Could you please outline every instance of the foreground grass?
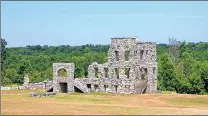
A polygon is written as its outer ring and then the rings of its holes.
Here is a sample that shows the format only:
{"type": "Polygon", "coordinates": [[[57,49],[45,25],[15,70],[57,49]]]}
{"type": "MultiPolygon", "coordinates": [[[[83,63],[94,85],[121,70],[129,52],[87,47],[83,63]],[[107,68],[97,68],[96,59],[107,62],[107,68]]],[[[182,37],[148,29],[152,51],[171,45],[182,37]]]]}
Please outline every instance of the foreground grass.
{"type": "Polygon", "coordinates": [[[81,114],[208,114],[208,95],[197,95],[177,94],[173,92],[167,92],[164,94],[144,94],[140,95],[140,94],[125,95],[106,93],[97,93],[85,94],[81,93],[63,94],[59,94],[54,97],[29,97],[30,90],[19,90],[17,91],[2,91],[2,98],[1,102],[2,108],[2,114],[17,114],[21,115],[26,114],[81,114]]]}

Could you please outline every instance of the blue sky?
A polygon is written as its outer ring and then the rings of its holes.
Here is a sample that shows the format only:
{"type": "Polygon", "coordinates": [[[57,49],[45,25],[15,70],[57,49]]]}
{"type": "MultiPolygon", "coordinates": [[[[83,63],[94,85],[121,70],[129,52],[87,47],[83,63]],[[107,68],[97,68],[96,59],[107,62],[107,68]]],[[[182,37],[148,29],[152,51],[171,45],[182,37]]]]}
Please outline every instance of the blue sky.
{"type": "Polygon", "coordinates": [[[169,1],[165,2],[160,1],[150,2],[139,1],[135,2],[120,1],[114,2],[105,1],[97,2],[88,1],[70,2],[47,1],[19,2],[3,1],[5,2],[1,2],[1,35],[8,43],[8,47],[13,47],[31,45],[51,45],[55,46],[60,45],[72,45],[95,44],[110,44],[111,38],[116,37],[138,36],[140,41],[153,41],[159,43],[168,43],[168,37],[174,37],[180,41],[197,42],[204,41],[208,41],[208,2],[198,2],[194,1],[184,2],[169,1]]]}

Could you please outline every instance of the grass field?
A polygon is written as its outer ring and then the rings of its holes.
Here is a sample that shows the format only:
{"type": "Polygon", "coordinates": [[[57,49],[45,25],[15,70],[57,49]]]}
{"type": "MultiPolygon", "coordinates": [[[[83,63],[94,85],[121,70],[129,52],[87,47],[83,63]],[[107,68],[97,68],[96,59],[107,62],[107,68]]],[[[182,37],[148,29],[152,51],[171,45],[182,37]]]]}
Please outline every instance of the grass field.
{"type": "Polygon", "coordinates": [[[67,94],[59,94],[54,97],[30,97],[29,95],[30,91],[22,90],[16,91],[1,91],[1,110],[3,115],[10,114],[17,114],[22,115],[37,114],[35,115],[44,114],[48,114],[52,115],[63,114],[96,114],[182,114],[180,115],[187,114],[208,114],[208,95],[198,95],[176,94],[173,92],[167,92],[164,94],[145,94],[121,95],[106,93],[101,93],[83,94],[79,93],[67,94]]]}

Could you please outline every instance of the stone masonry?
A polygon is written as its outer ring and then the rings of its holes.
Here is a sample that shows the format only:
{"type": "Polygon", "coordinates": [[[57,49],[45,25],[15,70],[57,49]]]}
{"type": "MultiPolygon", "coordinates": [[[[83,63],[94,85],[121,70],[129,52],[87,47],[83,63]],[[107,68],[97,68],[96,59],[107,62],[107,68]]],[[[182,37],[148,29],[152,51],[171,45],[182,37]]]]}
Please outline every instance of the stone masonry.
{"type": "Polygon", "coordinates": [[[59,92],[68,93],[74,92],[74,72],[75,68],[74,63],[53,63],[53,90],[54,92],[58,92],[59,94],[59,92]],[[60,77],[60,76],[58,72],[60,69],[64,69],[67,73],[67,76],[65,77],[60,77]]]}
{"type": "Polygon", "coordinates": [[[75,67],[73,63],[53,63],[53,92],[59,92],[70,93],[76,91],[87,93],[94,91],[97,92],[102,92],[123,93],[127,94],[136,93],[153,93],[157,92],[157,73],[156,50],[156,43],[152,42],[137,42],[137,37],[132,37],[128,38],[123,37],[123,38],[111,38],[111,44],[110,48],[108,52],[108,62],[103,64],[98,64],[94,61],[88,68],[88,78],[74,79],[74,73],[75,67]],[[67,78],[60,77],[58,71],[63,68],[67,73],[67,78]]]}

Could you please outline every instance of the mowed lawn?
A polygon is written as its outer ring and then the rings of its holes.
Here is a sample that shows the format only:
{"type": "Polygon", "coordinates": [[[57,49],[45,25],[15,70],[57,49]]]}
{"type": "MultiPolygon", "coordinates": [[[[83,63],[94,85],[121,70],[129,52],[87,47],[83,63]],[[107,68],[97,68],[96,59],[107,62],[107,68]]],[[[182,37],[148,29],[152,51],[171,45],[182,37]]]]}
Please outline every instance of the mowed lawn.
{"type": "Polygon", "coordinates": [[[208,114],[208,95],[198,95],[176,94],[171,93],[165,94],[142,94],[122,95],[107,93],[100,93],[84,94],[80,93],[66,94],[59,94],[53,97],[29,97],[30,91],[26,90],[17,90],[15,91],[1,91],[1,110],[3,115],[10,114],[29,115],[36,114],[34,115],[45,114],[55,115],[60,114],[74,114],[78,115],[89,114],[87,115],[96,114],[155,114],[208,114]]]}

